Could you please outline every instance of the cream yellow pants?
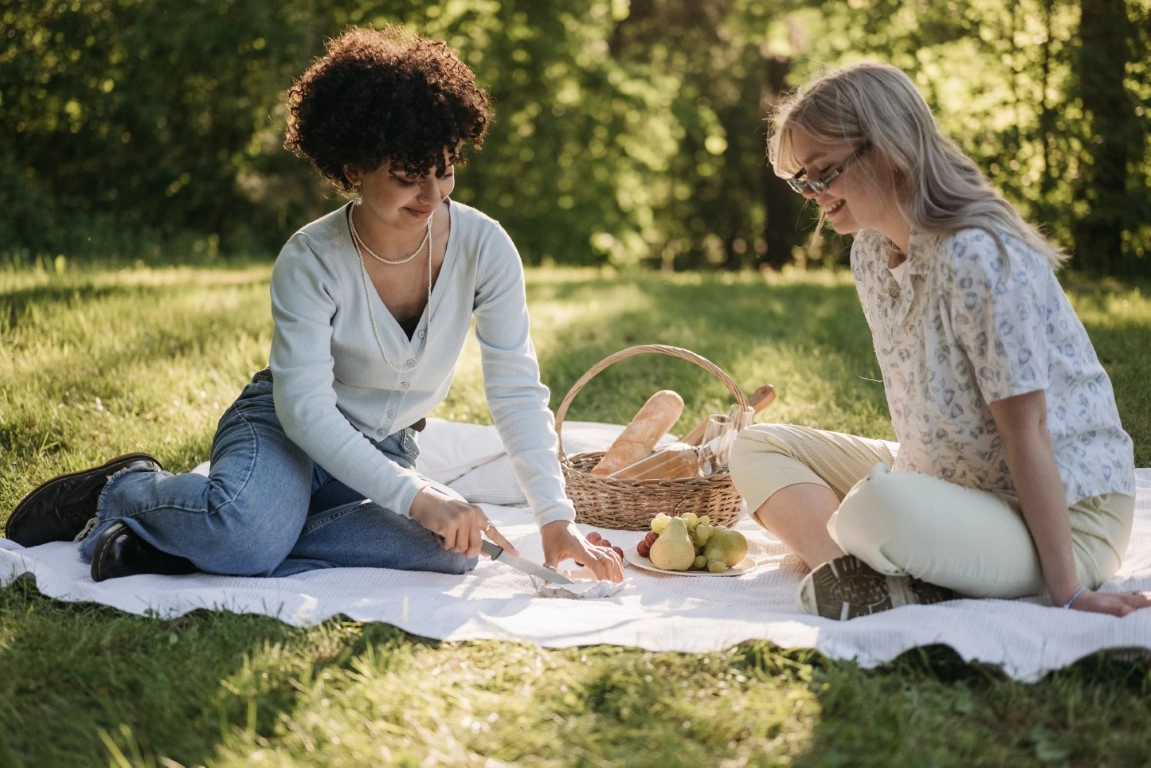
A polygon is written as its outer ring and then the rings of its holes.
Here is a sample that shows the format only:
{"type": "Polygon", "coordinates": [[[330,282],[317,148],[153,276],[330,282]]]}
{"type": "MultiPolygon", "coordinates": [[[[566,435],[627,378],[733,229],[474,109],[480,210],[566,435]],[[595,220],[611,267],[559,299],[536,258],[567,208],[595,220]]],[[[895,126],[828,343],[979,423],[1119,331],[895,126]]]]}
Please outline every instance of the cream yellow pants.
{"type": "MultiPolygon", "coordinates": [[[[889,471],[898,448],[896,443],[790,425],[759,423],[740,432],[734,444],[730,461],[732,479],[753,514],[777,490],[798,483],[814,483],[831,489],[842,502],[827,524],[829,534],[846,553],[854,554],[876,570],[889,575],[908,574],[968,596],[1008,598],[1045,593],[1039,559],[1015,496],[962,487],[923,473],[889,471]]],[[[1134,499],[1120,493],[1083,499],[1069,508],[1074,556],[1081,584],[1095,589],[1118,570],[1128,543],[1134,514],[1134,499]]]]}

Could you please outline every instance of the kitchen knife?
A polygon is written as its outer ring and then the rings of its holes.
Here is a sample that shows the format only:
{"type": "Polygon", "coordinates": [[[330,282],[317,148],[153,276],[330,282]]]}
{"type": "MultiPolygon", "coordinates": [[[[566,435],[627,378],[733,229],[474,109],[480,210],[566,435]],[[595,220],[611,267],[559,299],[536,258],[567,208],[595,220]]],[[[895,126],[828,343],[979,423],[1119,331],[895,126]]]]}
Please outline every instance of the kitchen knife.
{"type": "Polygon", "coordinates": [[[515,556],[508,553],[501,547],[487,540],[483,540],[481,550],[485,554],[490,556],[492,560],[506,564],[525,573],[553,583],[566,584],[573,584],[572,580],[554,570],[521,557],[515,556]]]}

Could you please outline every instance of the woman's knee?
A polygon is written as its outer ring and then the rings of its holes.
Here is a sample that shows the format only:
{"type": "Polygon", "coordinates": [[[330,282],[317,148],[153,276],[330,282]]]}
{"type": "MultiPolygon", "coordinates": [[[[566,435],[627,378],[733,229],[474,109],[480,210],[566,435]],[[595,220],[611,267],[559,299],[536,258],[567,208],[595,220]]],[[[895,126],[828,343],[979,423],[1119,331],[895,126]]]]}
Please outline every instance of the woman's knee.
{"type": "Polygon", "coordinates": [[[729,460],[729,468],[733,484],[748,504],[749,509],[753,511],[782,487],[799,483],[826,484],[813,469],[798,458],[792,448],[792,442],[804,428],[781,424],[760,424],[743,429],[736,437],[729,460]]]}
{"type": "Polygon", "coordinates": [[[828,526],[830,534],[844,550],[860,557],[879,570],[890,573],[903,573],[918,555],[933,548],[925,545],[924,538],[930,538],[934,529],[933,519],[940,512],[936,505],[949,503],[939,495],[947,490],[938,486],[946,481],[917,473],[905,472],[891,472],[886,465],[879,464],[847,493],[828,526]]]}
{"type": "Polygon", "coordinates": [[[245,508],[229,503],[218,507],[210,513],[212,535],[201,552],[191,558],[198,565],[208,571],[236,575],[268,575],[287,558],[299,537],[306,518],[306,508],[292,512],[290,504],[270,504],[245,508]]]}
{"type": "Polygon", "coordinates": [[[859,557],[876,570],[892,575],[908,574],[973,597],[1015,597],[1040,591],[1044,582],[1032,537],[1015,503],[1003,495],[960,486],[929,475],[911,472],[888,472],[885,467],[878,467],[852,489],[829,524],[829,531],[844,550],[859,557]]]}

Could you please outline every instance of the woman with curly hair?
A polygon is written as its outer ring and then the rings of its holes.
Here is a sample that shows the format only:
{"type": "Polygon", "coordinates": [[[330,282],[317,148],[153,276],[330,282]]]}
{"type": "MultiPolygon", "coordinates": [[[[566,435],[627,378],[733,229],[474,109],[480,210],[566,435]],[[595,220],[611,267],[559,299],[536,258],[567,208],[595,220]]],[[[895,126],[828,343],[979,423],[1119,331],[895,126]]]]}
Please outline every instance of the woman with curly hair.
{"type": "Polygon", "coordinates": [[[271,293],[274,328],[268,368],[257,373],[221,419],[214,439],[208,476],[168,473],[147,453],[121,456],[93,469],[50,480],[27,496],[9,518],[8,536],[24,545],[77,538],[95,581],[138,573],[180,573],[196,569],[219,574],[283,576],[314,568],[356,566],[462,573],[474,567],[484,535],[514,553],[514,548],[475,505],[417,472],[418,434],[426,414],[444,399],[473,318],[481,352],[486,396],[494,421],[541,532],[545,560],[553,565],[568,557],[592,569],[600,579],[622,580],[622,561],[611,547],[589,543],[575,527],[557,456],[557,437],[530,336],[522,265],[512,241],[497,223],[471,207],[451,200],[456,166],[467,149],[481,146],[489,121],[489,97],[450,47],[392,26],[379,30],[354,28],[334,39],[289,90],[285,147],[308,158],[327,181],[355,199],[297,231],[281,250],[272,272],[271,293]]]}

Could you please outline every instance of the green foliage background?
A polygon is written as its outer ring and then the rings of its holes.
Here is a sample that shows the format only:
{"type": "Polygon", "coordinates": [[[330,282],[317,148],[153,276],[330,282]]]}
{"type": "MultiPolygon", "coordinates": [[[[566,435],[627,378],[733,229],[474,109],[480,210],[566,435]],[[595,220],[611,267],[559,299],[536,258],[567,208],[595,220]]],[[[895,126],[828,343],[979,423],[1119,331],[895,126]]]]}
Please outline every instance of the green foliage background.
{"type": "Polygon", "coordinates": [[[1010,199],[1074,253],[1076,270],[1124,277],[1147,274],[1151,233],[1149,120],[1151,0],[774,0],[579,0],[549,4],[530,0],[282,0],[274,4],[221,0],[0,0],[0,254],[10,262],[49,256],[122,255],[151,262],[208,261],[233,253],[273,254],[290,231],[338,203],[304,163],[281,149],[283,93],[294,78],[346,24],[401,22],[456,46],[494,96],[497,120],[486,145],[461,175],[456,198],[477,205],[506,224],[529,263],[646,265],[677,269],[770,267],[843,261],[843,243],[832,238],[817,252],[807,247],[811,219],[764,161],[764,115],[778,95],[820,68],[862,58],[890,61],[912,73],[946,131],[977,159],[1010,199]]]}

